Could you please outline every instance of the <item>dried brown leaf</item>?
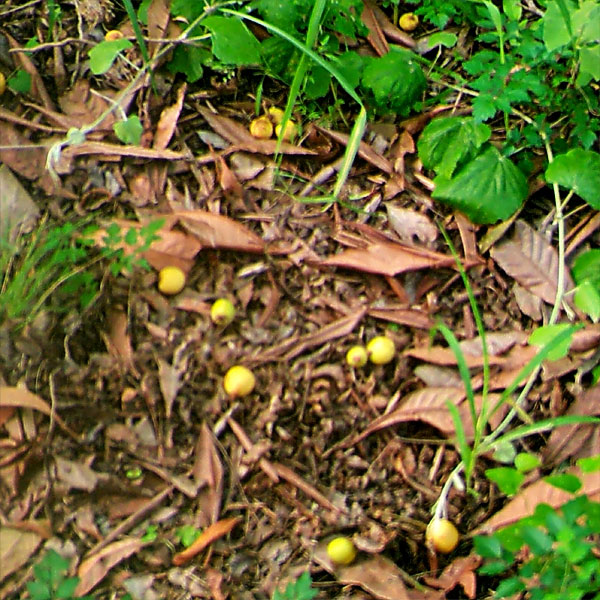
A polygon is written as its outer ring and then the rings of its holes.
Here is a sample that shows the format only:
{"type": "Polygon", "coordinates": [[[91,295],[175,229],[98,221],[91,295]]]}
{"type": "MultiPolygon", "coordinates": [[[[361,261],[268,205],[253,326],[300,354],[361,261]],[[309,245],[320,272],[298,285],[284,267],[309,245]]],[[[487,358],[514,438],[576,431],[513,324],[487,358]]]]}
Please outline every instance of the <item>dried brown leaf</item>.
{"type": "Polygon", "coordinates": [[[6,240],[15,241],[18,231],[31,231],[39,217],[39,210],[30,195],[13,174],[7,164],[0,164],[0,240],[6,240]]]}
{"type": "Polygon", "coordinates": [[[368,311],[369,316],[387,321],[404,325],[411,327],[430,330],[434,325],[434,321],[423,311],[416,309],[410,309],[395,307],[370,307],[368,311]]]}
{"type": "Polygon", "coordinates": [[[12,171],[25,178],[30,180],[34,180],[43,175],[45,168],[47,149],[41,145],[38,147],[31,147],[31,142],[25,137],[14,127],[10,123],[0,122],[0,138],[3,146],[7,148],[0,148],[0,160],[8,166],[12,171]],[[22,148],[19,146],[27,146],[22,148]]]}
{"type": "MultiPolygon", "coordinates": [[[[523,331],[513,330],[515,331],[497,332],[490,332],[485,335],[488,354],[494,356],[503,354],[509,350],[516,344],[524,344],[529,336],[523,331]]],[[[480,336],[472,339],[461,341],[459,345],[462,351],[466,354],[473,356],[482,356],[483,349],[480,336]]]]}
{"type": "MultiPolygon", "coordinates": [[[[581,423],[554,428],[544,448],[544,462],[553,465],[559,464],[578,453],[586,441],[599,426],[595,424],[589,424],[581,423]]],[[[566,414],[569,415],[596,416],[600,415],[600,385],[596,385],[585,392],[573,402],[566,414]]]]}
{"type": "Polygon", "coordinates": [[[153,148],[163,150],[167,148],[175,131],[184,101],[187,85],[184,83],[178,88],[176,101],[173,105],[166,107],[162,112],[156,130],[155,136],[153,142],[153,148]]]}
{"type": "MultiPolygon", "coordinates": [[[[410,348],[405,350],[403,354],[429,363],[447,366],[453,366],[457,365],[456,357],[450,348],[438,346],[423,346],[425,347],[410,348]]],[[[474,356],[470,354],[465,354],[464,358],[467,366],[471,368],[476,367],[480,367],[484,364],[482,356],[474,356]]],[[[507,362],[505,358],[491,355],[489,358],[489,365],[501,365],[507,362]]]]}
{"type": "Polygon", "coordinates": [[[188,561],[201,552],[207,547],[230,532],[241,519],[237,517],[224,519],[215,523],[204,529],[200,536],[186,549],[174,555],[172,561],[175,566],[180,566],[188,561]]]}
{"type": "Polygon", "coordinates": [[[415,235],[420,242],[426,244],[430,244],[436,240],[439,232],[437,228],[426,215],[411,209],[404,208],[387,203],[386,206],[389,224],[402,240],[406,242],[412,243],[415,235]]]}
{"type": "Polygon", "coordinates": [[[378,242],[370,245],[365,248],[353,248],[321,260],[320,265],[325,266],[335,266],[383,275],[394,276],[403,272],[428,268],[436,268],[454,265],[454,259],[445,255],[423,249],[387,242],[378,242]]]}
{"type": "Polygon", "coordinates": [[[388,53],[389,50],[389,46],[381,28],[373,12],[373,8],[367,3],[365,3],[361,14],[361,19],[364,25],[368,28],[369,32],[367,36],[367,39],[378,56],[382,56],[388,53]]]}
{"type": "MultiPolygon", "coordinates": [[[[358,153],[359,156],[380,170],[390,175],[393,173],[393,166],[391,162],[373,149],[369,144],[361,141],[359,146],[358,153]]],[[[347,146],[349,139],[349,135],[338,131],[332,130],[315,125],[316,128],[336,141],[343,146],[347,146]]]]}
{"type": "Polygon", "coordinates": [[[101,476],[88,466],[80,462],[72,461],[56,455],[55,460],[57,478],[70,489],[72,488],[92,492],[95,488],[101,476]]]}
{"type": "MultiPolygon", "coordinates": [[[[542,480],[538,480],[520,491],[510,502],[472,533],[476,534],[483,533],[490,533],[501,527],[508,525],[532,514],[538,504],[542,501],[554,508],[558,508],[568,501],[573,498],[572,494],[557,488],[542,480]]],[[[577,476],[583,484],[580,493],[587,494],[592,501],[600,501],[600,472],[588,473],[582,473],[577,469],[569,469],[568,472],[577,476]]]]}
{"type": "MultiPolygon", "coordinates": [[[[513,238],[492,248],[491,255],[498,265],[521,285],[548,303],[554,304],[558,282],[558,255],[554,247],[547,242],[545,238],[523,221],[519,220],[515,224],[515,232],[513,238]]],[[[570,277],[566,272],[565,277],[565,291],[569,290],[574,286],[570,277]]]]}
{"type": "Polygon", "coordinates": [[[263,240],[242,224],[226,216],[200,210],[177,211],[175,215],[183,226],[187,228],[200,242],[204,247],[228,249],[258,253],[263,252],[265,245],[263,240]]]}
{"type": "Polygon", "coordinates": [[[76,595],[84,595],[96,586],[109,572],[113,567],[133,554],[139,551],[143,547],[143,543],[140,539],[128,538],[110,544],[98,552],[84,559],[80,565],[78,571],[78,576],[80,580],[75,591],[76,595]]]}
{"type": "Polygon", "coordinates": [[[445,568],[440,576],[436,578],[429,576],[424,577],[424,582],[431,586],[442,589],[446,593],[452,591],[459,583],[463,588],[467,597],[473,600],[476,596],[476,576],[475,571],[481,563],[481,557],[472,554],[466,557],[460,557],[455,559],[445,568]]]}
{"type": "Polygon", "coordinates": [[[0,529],[0,582],[26,564],[30,557],[36,550],[40,543],[42,538],[37,533],[7,526],[2,526],[0,529]]]}
{"type": "Polygon", "coordinates": [[[224,473],[219,453],[216,448],[213,435],[207,424],[203,423],[201,427],[198,439],[195,447],[193,473],[194,479],[199,486],[204,484],[206,487],[199,492],[197,500],[198,509],[208,523],[216,522],[218,518],[222,499],[224,473]]]}
{"type": "MultiPolygon", "coordinates": [[[[250,152],[270,155],[275,153],[277,146],[277,140],[261,140],[253,137],[245,127],[239,123],[229,118],[213,113],[209,110],[200,106],[196,109],[206,120],[216,133],[217,133],[237,147],[238,150],[244,150],[250,152]]],[[[317,154],[314,151],[284,142],[279,147],[280,154],[311,155],[317,154]]]]}

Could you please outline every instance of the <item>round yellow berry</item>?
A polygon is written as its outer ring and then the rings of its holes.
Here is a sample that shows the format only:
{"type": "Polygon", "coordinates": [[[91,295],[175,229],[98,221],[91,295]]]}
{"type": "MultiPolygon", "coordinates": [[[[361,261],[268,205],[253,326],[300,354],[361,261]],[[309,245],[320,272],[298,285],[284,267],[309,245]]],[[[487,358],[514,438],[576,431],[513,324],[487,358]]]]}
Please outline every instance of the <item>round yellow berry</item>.
{"type": "Polygon", "coordinates": [[[443,518],[433,519],[429,524],[426,531],[426,542],[438,552],[446,554],[452,552],[457,546],[459,539],[459,535],[458,531],[452,522],[443,518]]]}
{"type": "Polygon", "coordinates": [[[367,352],[372,363],[377,364],[387,364],[392,360],[395,354],[395,346],[393,341],[389,338],[385,336],[377,336],[371,339],[367,345],[367,352]]]}
{"type": "Polygon", "coordinates": [[[399,20],[399,24],[400,28],[406,31],[410,32],[415,30],[419,24],[419,20],[418,16],[413,13],[408,12],[402,15],[399,20]]]}
{"type": "Polygon", "coordinates": [[[268,114],[272,121],[276,124],[280,124],[283,120],[284,112],[282,109],[273,106],[268,109],[268,114]]]}
{"type": "Polygon", "coordinates": [[[160,270],[158,278],[158,290],[164,294],[171,295],[178,294],[184,288],[186,280],[185,274],[179,267],[173,266],[167,266],[160,270]]]}
{"type": "Polygon", "coordinates": [[[290,120],[286,124],[285,128],[282,135],[282,124],[280,123],[276,125],[275,129],[275,133],[278,138],[281,136],[283,141],[289,142],[298,134],[296,123],[290,120]]]}
{"type": "Polygon", "coordinates": [[[239,365],[235,365],[228,370],[224,377],[223,386],[227,394],[234,397],[241,397],[250,394],[254,389],[256,381],[254,374],[246,367],[239,365]]]}
{"type": "Polygon", "coordinates": [[[0,73],[0,95],[1,95],[5,92],[6,88],[6,80],[5,76],[1,71],[0,73]]]}
{"type": "Polygon", "coordinates": [[[352,541],[347,537],[336,537],[327,544],[327,554],[331,561],[339,565],[348,565],[352,563],[356,556],[356,550],[352,541]]]}
{"type": "Polygon", "coordinates": [[[355,345],[348,350],[346,354],[346,363],[352,367],[361,367],[365,365],[368,359],[367,352],[363,346],[359,345],[355,345]]]}
{"type": "Polygon", "coordinates": [[[106,32],[105,37],[105,41],[113,41],[124,38],[124,34],[119,30],[110,30],[106,32]]]}
{"type": "Polygon", "coordinates": [[[249,130],[252,136],[259,139],[268,139],[272,137],[273,131],[273,126],[271,122],[268,117],[264,116],[255,119],[250,122],[249,130]]]}
{"type": "Polygon", "coordinates": [[[212,304],[210,314],[212,320],[216,325],[225,326],[231,323],[235,315],[235,310],[234,306],[230,300],[226,298],[219,298],[212,304]]]}

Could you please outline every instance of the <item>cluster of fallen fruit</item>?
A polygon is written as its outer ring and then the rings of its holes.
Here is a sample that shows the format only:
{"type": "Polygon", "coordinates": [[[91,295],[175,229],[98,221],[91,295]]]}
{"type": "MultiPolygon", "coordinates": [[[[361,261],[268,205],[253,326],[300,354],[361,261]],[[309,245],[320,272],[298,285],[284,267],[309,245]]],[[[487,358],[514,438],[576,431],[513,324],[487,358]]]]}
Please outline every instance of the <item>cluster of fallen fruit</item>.
{"type": "MultiPolygon", "coordinates": [[[[373,364],[380,365],[389,363],[394,357],[396,350],[393,340],[385,336],[376,336],[369,341],[366,346],[356,345],[347,350],[346,363],[353,368],[363,367],[369,359],[373,364]]],[[[456,547],[459,540],[459,534],[453,523],[444,518],[434,518],[429,524],[426,531],[426,542],[429,548],[440,553],[451,553],[456,547]]],[[[242,397],[252,393],[257,380],[251,370],[242,365],[234,365],[226,373],[223,380],[223,388],[228,395],[234,397],[242,397]]],[[[186,275],[178,266],[167,266],[160,270],[158,278],[158,288],[161,293],[168,295],[175,295],[182,291],[186,282],[186,275]]],[[[356,556],[356,549],[350,538],[342,536],[332,539],[327,546],[327,553],[332,562],[339,565],[347,565],[353,562],[356,556]]],[[[228,298],[219,298],[212,304],[210,313],[211,319],[215,324],[224,327],[233,321],[236,309],[228,298]]]]}

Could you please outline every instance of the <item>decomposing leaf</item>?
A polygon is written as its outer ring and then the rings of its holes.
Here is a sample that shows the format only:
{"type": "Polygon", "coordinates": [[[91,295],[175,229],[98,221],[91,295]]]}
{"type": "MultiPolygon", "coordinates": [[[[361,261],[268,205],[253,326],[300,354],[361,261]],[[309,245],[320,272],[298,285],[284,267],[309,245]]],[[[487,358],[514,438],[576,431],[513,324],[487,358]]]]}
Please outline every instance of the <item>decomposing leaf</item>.
{"type": "Polygon", "coordinates": [[[181,566],[187,562],[217,540],[230,532],[240,520],[238,517],[231,518],[220,520],[206,528],[196,540],[186,549],[174,555],[172,561],[175,566],[181,566]]]}
{"type": "Polygon", "coordinates": [[[187,87],[185,83],[178,87],[176,102],[172,105],[165,107],[162,112],[156,130],[155,136],[153,142],[153,148],[161,150],[166,149],[175,131],[184,100],[187,87]]]}
{"type": "Polygon", "coordinates": [[[0,160],[8,166],[12,171],[25,178],[31,180],[35,180],[43,174],[45,167],[47,149],[41,145],[38,147],[31,147],[31,142],[18,131],[12,124],[4,122],[0,122],[0,137],[4,148],[0,148],[0,160]]]}
{"type": "MultiPolygon", "coordinates": [[[[410,348],[405,350],[404,355],[419,359],[425,362],[446,366],[453,366],[457,364],[456,357],[450,348],[439,346],[422,346],[424,347],[410,348]]],[[[464,354],[466,365],[471,368],[476,367],[481,367],[483,364],[483,357],[479,355],[464,354]]],[[[501,365],[505,363],[506,359],[498,356],[490,355],[488,358],[490,365],[501,365]]]]}
{"type": "Polygon", "coordinates": [[[139,551],[143,547],[143,543],[140,539],[134,538],[127,538],[108,545],[98,552],[84,559],[79,566],[77,574],[80,580],[75,591],[76,595],[83,595],[95,587],[109,572],[113,567],[133,554],[139,551]]]}
{"type": "Polygon", "coordinates": [[[199,492],[196,501],[199,513],[203,516],[207,523],[216,522],[218,518],[222,497],[224,472],[219,453],[215,446],[213,434],[207,424],[203,423],[200,430],[194,453],[193,477],[198,486],[205,485],[199,492]]]}
{"type": "MultiPolygon", "coordinates": [[[[517,330],[502,332],[493,332],[487,333],[485,337],[488,354],[494,356],[503,354],[509,350],[516,344],[521,344],[525,343],[528,337],[525,332],[517,330]]],[[[472,339],[461,341],[459,345],[463,353],[473,356],[482,356],[483,349],[480,336],[472,339]]]]}
{"type": "Polygon", "coordinates": [[[436,252],[404,245],[385,242],[369,244],[366,248],[352,248],[324,259],[320,261],[320,266],[335,266],[384,275],[393,276],[403,272],[428,268],[437,268],[455,265],[453,258],[436,252]]]}
{"type": "MultiPolygon", "coordinates": [[[[521,285],[550,304],[554,304],[558,282],[558,256],[556,250],[537,232],[521,219],[515,223],[515,233],[513,238],[492,248],[491,255],[498,265],[521,285]]],[[[571,290],[573,284],[569,274],[565,272],[565,291],[571,290]]]]}
{"type": "Polygon", "coordinates": [[[72,488],[92,492],[95,488],[99,479],[99,474],[86,465],[80,462],[73,461],[57,456],[55,457],[56,471],[56,475],[58,479],[70,489],[72,488]]]}
{"type": "Polygon", "coordinates": [[[134,365],[134,355],[129,334],[128,333],[128,323],[127,316],[123,310],[114,308],[108,311],[107,317],[108,331],[102,334],[109,352],[117,360],[126,368],[130,370],[136,377],[140,377],[134,365]]]}

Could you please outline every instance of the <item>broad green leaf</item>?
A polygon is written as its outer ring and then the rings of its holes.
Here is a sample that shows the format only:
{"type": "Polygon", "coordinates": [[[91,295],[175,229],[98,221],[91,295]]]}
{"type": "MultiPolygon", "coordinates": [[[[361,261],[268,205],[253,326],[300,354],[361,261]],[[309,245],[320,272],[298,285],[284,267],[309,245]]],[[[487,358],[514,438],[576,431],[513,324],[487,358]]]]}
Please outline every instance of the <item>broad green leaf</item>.
{"type": "Polygon", "coordinates": [[[143,130],[143,127],[138,116],[136,115],[131,115],[125,120],[116,122],[113,126],[115,133],[120,140],[125,144],[135,145],[139,144],[143,130]]]}
{"type": "Polygon", "coordinates": [[[89,51],[90,65],[90,69],[95,75],[99,75],[108,71],[119,54],[124,50],[133,47],[133,44],[125,38],[114,40],[101,42],[89,51]]]}
{"type": "Polygon", "coordinates": [[[522,14],[522,8],[521,4],[519,0],[503,0],[503,11],[510,20],[515,21],[520,21],[522,14]]]}
{"type": "Polygon", "coordinates": [[[240,19],[218,16],[212,16],[207,18],[202,22],[210,31],[212,35],[212,47],[214,55],[225,64],[238,65],[246,65],[259,64],[261,60],[259,42],[240,19]]]}
{"type": "Polygon", "coordinates": [[[517,452],[513,444],[508,442],[504,443],[498,443],[494,448],[493,459],[506,464],[513,463],[516,457],[517,452]]]}
{"type": "Polygon", "coordinates": [[[522,529],[522,533],[523,539],[527,544],[532,552],[537,555],[546,553],[550,551],[552,547],[553,541],[551,537],[547,533],[536,527],[526,525],[522,529]]]}
{"type": "Polygon", "coordinates": [[[463,212],[475,223],[494,223],[499,220],[504,220],[511,216],[522,204],[528,193],[528,185],[525,176],[507,157],[503,157],[494,146],[489,145],[483,152],[464,166],[451,178],[439,176],[434,179],[435,188],[431,196],[463,212]]]}
{"type": "Polygon", "coordinates": [[[473,540],[474,544],[474,548],[477,554],[484,558],[502,558],[502,546],[498,538],[493,535],[488,536],[475,536],[473,540]]]}
{"type": "Polygon", "coordinates": [[[579,3],[579,7],[572,15],[572,21],[573,33],[577,40],[577,44],[583,44],[600,41],[600,5],[597,0],[587,0],[579,3]]]}
{"type": "Polygon", "coordinates": [[[577,460],[577,464],[580,468],[583,473],[588,473],[598,471],[600,470],[600,454],[595,456],[582,458],[577,460]]]}
{"type": "Polygon", "coordinates": [[[7,79],[7,84],[9,88],[15,92],[25,94],[29,92],[31,88],[31,75],[22,69],[18,69],[12,76],[7,79]]]}
{"type": "Polygon", "coordinates": [[[172,60],[168,64],[167,69],[173,73],[181,73],[185,74],[187,81],[193,83],[202,77],[204,71],[203,66],[213,58],[211,53],[207,49],[184,45],[177,47],[174,52],[172,60]]]}
{"type": "Polygon", "coordinates": [[[550,475],[544,478],[544,480],[551,485],[560,489],[571,493],[575,493],[581,489],[582,484],[577,476],[567,473],[561,473],[563,474],[550,475]]]}
{"type": "Polygon", "coordinates": [[[539,466],[540,466],[541,462],[539,458],[533,454],[527,453],[520,453],[515,457],[514,464],[518,471],[522,473],[526,473],[530,471],[539,466]]]}
{"type": "Polygon", "coordinates": [[[596,81],[600,79],[600,44],[597,44],[590,47],[585,47],[581,49],[579,54],[580,58],[580,72],[587,74],[596,81]]]}
{"type": "Polygon", "coordinates": [[[377,108],[399,114],[407,114],[411,107],[421,96],[427,82],[422,70],[416,61],[412,52],[405,50],[392,50],[386,54],[367,63],[362,76],[362,85],[370,94],[377,108]]]}
{"type": "MultiPolygon", "coordinates": [[[[561,324],[547,325],[541,326],[532,332],[528,339],[530,345],[541,347],[548,345],[561,333],[572,327],[568,324],[562,322],[561,324]]],[[[568,352],[572,338],[571,334],[548,353],[547,358],[552,361],[557,360],[566,356],[568,352]]]]}
{"type": "Polygon", "coordinates": [[[595,285],[600,286],[600,249],[591,249],[578,255],[574,262],[571,270],[573,278],[577,284],[581,283],[586,280],[592,281],[595,285]]]}
{"type": "Polygon", "coordinates": [[[485,472],[486,477],[497,485],[501,492],[509,496],[516,494],[525,479],[524,475],[515,469],[508,467],[500,467],[488,469],[485,472]]]}
{"type": "Polygon", "coordinates": [[[450,178],[460,162],[475,155],[477,149],[488,140],[491,134],[491,130],[487,125],[475,123],[474,119],[470,117],[446,117],[433,120],[425,127],[418,141],[418,154],[425,167],[432,169],[439,175],[450,178]]]}
{"type": "Polygon", "coordinates": [[[574,295],[574,302],[577,307],[590,317],[593,322],[597,323],[600,319],[600,293],[597,287],[589,280],[584,280],[577,288],[574,295]]]}
{"type": "Polygon", "coordinates": [[[545,172],[546,182],[555,183],[572,190],[591,205],[595,209],[600,211],[600,154],[593,151],[576,148],[564,154],[556,156],[545,172]]]}
{"type": "Polygon", "coordinates": [[[558,5],[554,0],[548,3],[546,12],[542,18],[543,26],[543,40],[547,50],[551,52],[556,49],[569,43],[571,38],[567,24],[558,5]]]}
{"type": "Polygon", "coordinates": [[[458,40],[458,38],[456,34],[448,32],[437,32],[429,36],[427,40],[427,47],[431,49],[437,46],[443,46],[447,48],[451,48],[455,46],[458,40]]]}
{"type": "Polygon", "coordinates": [[[505,598],[513,596],[519,592],[523,592],[526,588],[525,584],[518,579],[518,578],[514,576],[507,579],[501,581],[496,589],[494,596],[496,598],[505,598]]]}

